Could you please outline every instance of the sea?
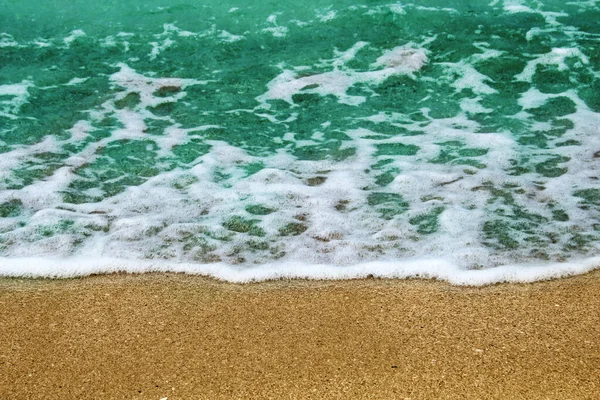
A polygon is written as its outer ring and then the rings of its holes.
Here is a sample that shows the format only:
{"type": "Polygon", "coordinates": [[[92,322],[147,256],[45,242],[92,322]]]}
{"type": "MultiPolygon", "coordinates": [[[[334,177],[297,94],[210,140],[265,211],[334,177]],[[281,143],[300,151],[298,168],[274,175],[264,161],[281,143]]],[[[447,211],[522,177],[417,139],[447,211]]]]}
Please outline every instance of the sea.
{"type": "Polygon", "coordinates": [[[600,0],[424,0],[420,1],[164,0],[0,0],[0,276],[62,278],[104,273],[167,271],[206,275],[236,283],[286,278],[343,279],[371,277],[439,279],[462,285],[481,285],[507,281],[526,282],[584,273],[600,266],[600,0]]]}

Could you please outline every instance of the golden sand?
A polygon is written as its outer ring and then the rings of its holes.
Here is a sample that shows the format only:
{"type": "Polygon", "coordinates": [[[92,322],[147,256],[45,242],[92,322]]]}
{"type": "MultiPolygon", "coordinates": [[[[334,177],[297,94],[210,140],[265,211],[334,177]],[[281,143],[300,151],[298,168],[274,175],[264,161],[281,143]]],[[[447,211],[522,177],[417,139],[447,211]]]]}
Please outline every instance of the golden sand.
{"type": "Polygon", "coordinates": [[[223,283],[205,278],[170,274],[100,276],[69,281],[0,279],[0,399],[432,399],[600,399],[600,271],[582,276],[533,284],[509,284],[480,288],[463,288],[429,281],[367,280],[327,282],[283,281],[244,285],[223,283]]]}

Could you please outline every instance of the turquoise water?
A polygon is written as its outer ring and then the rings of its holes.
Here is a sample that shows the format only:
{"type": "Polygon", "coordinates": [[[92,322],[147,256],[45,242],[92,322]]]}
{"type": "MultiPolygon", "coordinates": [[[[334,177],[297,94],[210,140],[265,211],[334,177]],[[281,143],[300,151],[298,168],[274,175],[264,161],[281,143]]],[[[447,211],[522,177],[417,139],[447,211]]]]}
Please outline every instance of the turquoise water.
{"type": "Polygon", "coordinates": [[[517,0],[388,2],[380,1],[293,2],[289,1],[104,1],[102,5],[83,1],[0,1],[0,274],[60,276],[114,270],[180,269],[229,278],[257,279],[264,276],[346,277],[367,275],[442,276],[511,267],[541,276],[563,273],[567,265],[592,268],[600,262],[600,1],[517,0]]]}

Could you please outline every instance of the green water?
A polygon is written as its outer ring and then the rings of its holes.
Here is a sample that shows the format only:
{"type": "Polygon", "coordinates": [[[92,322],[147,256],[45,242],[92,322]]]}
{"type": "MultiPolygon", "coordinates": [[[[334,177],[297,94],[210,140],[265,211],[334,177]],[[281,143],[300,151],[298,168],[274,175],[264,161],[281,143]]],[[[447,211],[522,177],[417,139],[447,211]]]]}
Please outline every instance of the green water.
{"type": "Polygon", "coordinates": [[[7,257],[110,257],[253,265],[287,261],[346,265],[365,261],[441,257],[466,268],[525,262],[561,262],[572,258],[597,256],[600,245],[600,185],[598,181],[600,142],[600,1],[428,1],[393,3],[378,1],[291,2],[203,1],[26,1],[0,1],[0,209],[0,253],[7,257]]]}

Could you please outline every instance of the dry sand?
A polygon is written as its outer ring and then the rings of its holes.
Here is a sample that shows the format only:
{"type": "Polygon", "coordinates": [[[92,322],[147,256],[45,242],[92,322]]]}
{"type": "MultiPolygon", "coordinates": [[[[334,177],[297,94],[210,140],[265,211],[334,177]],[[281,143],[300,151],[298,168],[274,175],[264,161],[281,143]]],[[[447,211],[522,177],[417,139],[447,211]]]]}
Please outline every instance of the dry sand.
{"type": "Polygon", "coordinates": [[[0,279],[0,399],[335,399],[600,399],[600,271],[582,276],[544,283],[499,285],[483,288],[459,288],[441,282],[378,280],[361,280],[341,282],[281,281],[247,285],[233,285],[204,278],[170,274],[132,276],[117,275],[58,281],[0,279]]]}

